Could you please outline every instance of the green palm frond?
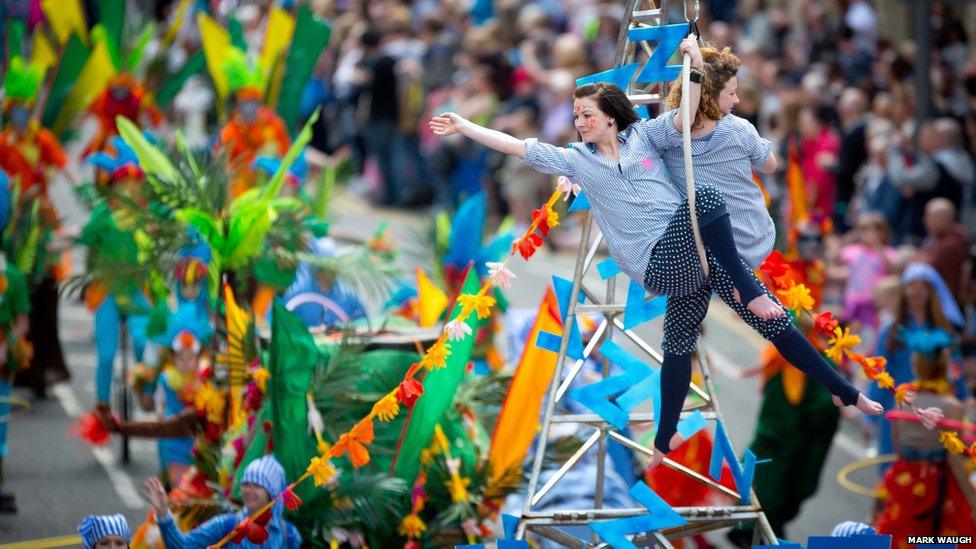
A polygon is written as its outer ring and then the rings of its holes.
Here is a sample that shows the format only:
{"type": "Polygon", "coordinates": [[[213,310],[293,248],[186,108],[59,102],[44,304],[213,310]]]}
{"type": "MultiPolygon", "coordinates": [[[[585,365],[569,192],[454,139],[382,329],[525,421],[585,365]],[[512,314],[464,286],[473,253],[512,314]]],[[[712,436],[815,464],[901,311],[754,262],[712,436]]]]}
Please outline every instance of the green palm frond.
{"type": "MultiPolygon", "coordinates": [[[[344,336],[339,344],[330,347],[327,361],[316,366],[311,385],[314,400],[327,426],[334,425],[351,417],[365,413],[376,399],[370,400],[368,395],[360,394],[359,390],[366,378],[366,371],[359,366],[365,346],[344,336]]],[[[337,430],[334,435],[339,435],[337,430]]]]}
{"type": "Polygon", "coordinates": [[[399,267],[389,263],[376,261],[367,250],[361,249],[341,251],[334,256],[328,257],[321,257],[305,252],[301,252],[294,254],[298,260],[304,261],[328,278],[334,278],[361,296],[379,301],[387,297],[396,280],[402,273],[399,267]]]}
{"type": "Polygon", "coordinates": [[[116,123],[120,134],[124,140],[134,151],[144,172],[154,175],[164,180],[175,181],[179,175],[176,167],[165,154],[147,140],[137,126],[123,116],[117,116],[116,123]]]}
{"type": "Polygon", "coordinates": [[[483,425],[489,428],[494,425],[513,376],[506,374],[492,373],[484,376],[473,376],[466,379],[459,387],[456,393],[455,401],[457,405],[469,408],[483,425]]]}

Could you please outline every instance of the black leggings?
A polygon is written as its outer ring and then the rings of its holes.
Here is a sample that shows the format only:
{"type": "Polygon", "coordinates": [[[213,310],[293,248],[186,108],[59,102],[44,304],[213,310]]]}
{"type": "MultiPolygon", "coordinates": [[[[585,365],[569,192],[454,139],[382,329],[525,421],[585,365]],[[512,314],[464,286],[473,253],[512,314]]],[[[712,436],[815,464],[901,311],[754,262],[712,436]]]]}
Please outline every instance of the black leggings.
{"type": "Polygon", "coordinates": [[[856,404],[859,392],[837,372],[792,324],[787,316],[763,320],[748,310],[747,303],[764,293],[775,302],[779,301],[755,276],[737,253],[723,196],[714,187],[702,186],[696,190],[696,209],[709,264],[709,278],[704,278],[690,225],[690,212],[686,202],[677,210],[663,237],[654,248],[645,277],[645,287],[652,292],[668,295],[662,348],[664,352],[661,380],[661,416],[658,420],[655,448],[667,453],[670,440],[675,431],[691,378],[690,356],[696,345],[700,326],[704,319],[713,290],[749,325],[771,342],[786,360],[823,385],[847,405],[856,404]],[[733,289],[739,290],[740,300],[734,299],[733,289]]]}

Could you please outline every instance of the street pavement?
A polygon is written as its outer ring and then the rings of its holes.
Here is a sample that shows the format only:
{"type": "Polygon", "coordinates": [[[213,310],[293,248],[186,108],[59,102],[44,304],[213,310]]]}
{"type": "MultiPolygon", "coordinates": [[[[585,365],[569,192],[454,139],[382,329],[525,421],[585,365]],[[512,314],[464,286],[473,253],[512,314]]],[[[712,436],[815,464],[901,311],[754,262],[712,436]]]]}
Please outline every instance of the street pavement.
{"type": "MultiPolygon", "coordinates": [[[[95,452],[70,434],[74,419],[91,408],[94,398],[93,378],[95,363],[91,316],[77,299],[62,298],[60,332],[73,379],[54,388],[47,400],[33,400],[29,414],[10,425],[10,453],[4,465],[5,491],[15,493],[20,511],[17,515],[0,515],[0,548],[6,543],[71,535],[82,515],[122,512],[135,527],[149,510],[137,492],[146,478],[158,471],[155,444],[149,441],[131,441],[131,462],[122,464],[117,441],[95,452]]],[[[724,304],[715,300],[706,319],[704,342],[711,356],[719,401],[734,444],[740,455],[751,439],[760,401],[758,379],[742,379],[738,373],[756,363],[763,340],[736,317],[724,304]]],[[[838,521],[866,519],[871,507],[871,500],[842,490],[835,481],[839,467],[869,455],[855,422],[844,422],[831,450],[817,494],[807,502],[786,533],[791,540],[805,542],[808,535],[827,535],[838,521]]],[[[389,222],[393,239],[403,244],[408,230],[423,227],[433,217],[425,211],[376,210],[351,194],[341,194],[335,198],[333,226],[336,230],[362,237],[369,236],[384,219],[389,222]]],[[[554,252],[544,247],[529,263],[516,258],[512,270],[518,277],[507,294],[513,306],[535,308],[553,274],[572,278],[576,252],[554,252]]],[[[68,226],[80,226],[88,215],[77,207],[65,183],[57,182],[53,188],[54,198],[68,226]]],[[[661,322],[659,318],[639,328],[638,332],[656,346],[660,343],[661,322]]],[[[870,486],[878,479],[870,469],[856,480],[870,486]]],[[[713,534],[708,537],[719,546],[727,546],[722,535],[713,534]]],[[[594,275],[588,280],[592,288],[602,288],[594,275]]],[[[75,252],[76,270],[83,266],[81,255],[75,252]]],[[[33,541],[31,547],[61,546],[33,541]]],[[[616,294],[623,299],[623,287],[616,294]]]]}

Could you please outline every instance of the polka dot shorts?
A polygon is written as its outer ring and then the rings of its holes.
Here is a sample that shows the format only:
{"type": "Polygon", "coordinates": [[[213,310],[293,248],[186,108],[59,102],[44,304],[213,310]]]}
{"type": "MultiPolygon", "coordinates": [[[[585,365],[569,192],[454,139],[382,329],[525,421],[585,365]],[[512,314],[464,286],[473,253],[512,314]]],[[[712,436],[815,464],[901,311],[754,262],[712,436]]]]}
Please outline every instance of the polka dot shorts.
{"type": "MultiPolygon", "coordinates": [[[[695,294],[706,282],[695,244],[691,223],[689,204],[686,200],[675,212],[664,234],[654,247],[645,275],[644,285],[647,290],[658,295],[678,296],[695,294]]],[[[712,186],[703,185],[696,188],[696,209],[699,227],[703,227],[712,221],[728,213],[723,195],[712,186]]]]}
{"type": "MultiPolygon", "coordinates": [[[[662,349],[666,354],[684,354],[694,352],[697,341],[700,326],[706,315],[713,291],[751,327],[769,341],[776,341],[787,334],[794,327],[788,316],[767,320],[760,318],[747,309],[745,305],[735,300],[733,294],[733,282],[727,271],[709,253],[708,257],[710,273],[709,279],[694,294],[682,296],[669,296],[666,308],[662,349]]],[[[778,299],[765,285],[759,284],[765,294],[779,305],[778,299]]]]}
{"type": "MultiPolygon", "coordinates": [[[[707,254],[710,276],[706,279],[702,270],[692,231],[689,206],[686,201],[676,211],[663,236],[654,247],[645,276],[644,285],[648,291],[661,295],[669,295],[664,323],[663,352],[670,354],[687,354],[695,350],[701,324],[707,312],[713,291],[749,325],[768,340],[775,341],[793,327],[787,316],[767,321],[759,318],[733,298],[733,279],[711,254],[707,254]]],[[[696,189],[696,209],[700,228],[727,213],[724,196],[712,186],[704,185],[696,189]]],[[[774,301],[778,303],[777,298],[757,279],[760,288],[774,301]]]]}

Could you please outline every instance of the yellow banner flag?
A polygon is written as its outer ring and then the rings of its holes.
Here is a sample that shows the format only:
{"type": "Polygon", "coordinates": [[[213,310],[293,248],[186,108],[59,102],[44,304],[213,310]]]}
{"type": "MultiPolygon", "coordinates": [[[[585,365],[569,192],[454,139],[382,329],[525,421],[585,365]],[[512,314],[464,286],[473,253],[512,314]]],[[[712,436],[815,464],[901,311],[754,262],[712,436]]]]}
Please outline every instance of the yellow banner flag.
{"type": "Polygon", "coordinates": [[[71,123],[79,113],[86,109],[97,96],[104,90],[112,76],[116,74],[116,69],[105,41],[100,41],[95,46],[64,103],[52,127],[55,134],[61,134],[67,125],[71,123]]]}
{"type": "Polygon", "coordinates": [[[535,343],[540,331],[558,333],[562,331],[558,304],[552,289],[548,288],[539,307],[538,314],[527,339],[519,363],[498,417],[492,438],[489,453],[490,477],[492,483],[498,482],[516,468],[521,475],[521,464],[538,431],[539,425],[539,415],[544,397],[554,374],[557,357],[555,353],[537,347],[535,343]]]}
{"type": "Polygon", "coordinates": [[[41,67],[45,74],[50,69],[57,60],[58,56],[54,47],[44,33],[40,32],[35,32],[33,38],[33,44],[31,50],[31,63],[41,67]]]}
{"type": "Polygon", "coordinates": [[[88,44],[88,32],[83,9],[80,0],[41,0],[41,8],[52,31],[60,45],[64,45],[72,34],[78,34],[84,43],[88,44]]]}
{"type": "Polygon", "coordinates": [[[416,268],[416,272],[417,278],[419,322],[421,327],[430,327],[437,323],[448,304],[448,298],[442,290],[432,283],[420,268],[416,268]]]}
{"type": "Polygon", "coordinates": [[[291,41],[295,26],[295,20],[289,13],[279,8],[273,8],[269,15],[260,60],[261,67],[264,69],[266,78],[270,78],[274,65],[282,56],[291,41]]]}
{"type": "Polygon", "coordinates": [[[206,14],[201,12],[197,17],[206,63],[219,98],[223,100],[228,96],[228,83],[227,78],[223,71],[223,66],[226,56],[226,51],[230,47],[231,41],[229,34],[212,18],[206,14]]]}

